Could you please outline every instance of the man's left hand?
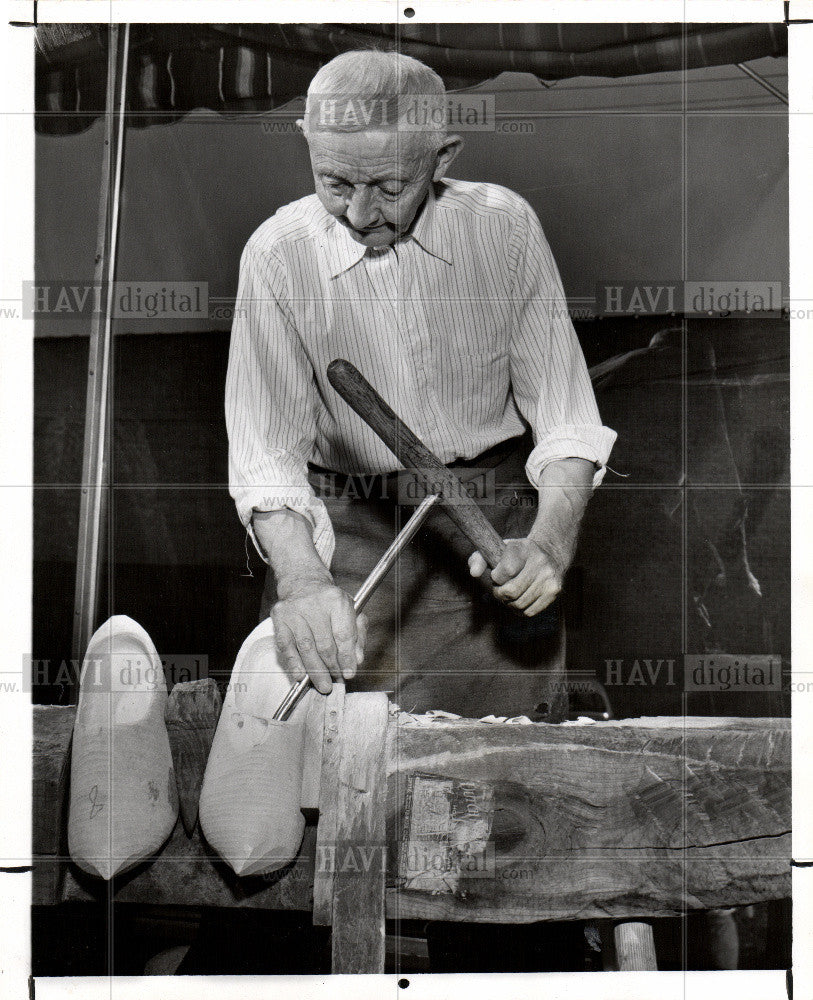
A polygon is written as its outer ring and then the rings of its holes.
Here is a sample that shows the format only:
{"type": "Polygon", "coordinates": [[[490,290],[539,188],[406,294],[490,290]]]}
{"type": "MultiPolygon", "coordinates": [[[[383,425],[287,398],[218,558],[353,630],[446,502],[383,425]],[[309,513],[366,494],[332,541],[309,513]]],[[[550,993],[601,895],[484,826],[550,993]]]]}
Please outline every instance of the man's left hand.
{"type": "MultiPolygon", "coordinates": [[[[561,590],[564,572],[538,543],[529,538],[505,539],[505,551],[497,566],[490,572],[494,595],[504,603],[531,618],[552,603],[561,590]]],[[[484,558],[479,552],[473,552],[468,561],[471,576],[481,577],[488,568],[484,558]]]]}

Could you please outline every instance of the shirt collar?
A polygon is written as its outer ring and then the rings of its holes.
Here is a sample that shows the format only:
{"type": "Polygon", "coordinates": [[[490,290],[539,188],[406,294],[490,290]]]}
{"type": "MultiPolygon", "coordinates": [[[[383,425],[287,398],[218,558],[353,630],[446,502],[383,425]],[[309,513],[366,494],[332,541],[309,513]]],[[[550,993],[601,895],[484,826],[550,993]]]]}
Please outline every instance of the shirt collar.
{"type": "MultiPolygon", "coordinates": [[[[326,220],[324,246],[327,257],[330,276],[334,278],[357,264],[366,253],[366,247],[354,239],[347,230],[336,218],[325,212],[326,220]]],[[[443,247],[441,241],[436,218],[436,196],[432,185],[411,230],[402,240],[412,239],[427,253],[451,265],[451,248],[443,247]]]]}
{"type": "Polygon", "coordinates": [[[333,216],[326,212],[325,238],[323,245],[326,255],[331,278],[335,278],[358,263],[366,252],[366,247],[352,238],[346,228],[333,216]]]}
{"type": "Polygon", "coordinates": [[[426,252],[450,265],[453,265],[451,247],[443,245],[437,219],[437,198],[434,184],[431,184],[426,199],[413,225],[409,235],[426,252]]]}

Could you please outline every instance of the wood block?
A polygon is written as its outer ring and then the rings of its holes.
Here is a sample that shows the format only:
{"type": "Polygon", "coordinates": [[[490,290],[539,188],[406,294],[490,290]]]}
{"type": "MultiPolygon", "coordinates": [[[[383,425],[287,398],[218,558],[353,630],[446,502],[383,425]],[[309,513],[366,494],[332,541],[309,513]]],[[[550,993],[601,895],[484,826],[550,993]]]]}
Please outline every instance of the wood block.
{"type": "Polygon", "coordinates": [[[408,891],[403,884],[388,890],[388,914],[400,918],[508,922],[554,919],[679,915],[687,909],[708,909],[788,896],[790,881],[790,727],[787,719],[674,718],[573,725],[499,726],[465,720],[391,726],[388,741],[388,840],[393,843],[403,827],[410,776],[420,773],[491,787],[493,797],[490,870],[447,881],[452,890],[408,891]]]}
{"type": "Polygon", "coordinates": [[[179,799],[182,822],[187,835],[191,836],[197,822],[199,797],[205,768],[221,709],[221,696],[216,682],[211,677],[200,680],[176,683],[170,692],[165,710],[165,720],[172,754],[179,799]]]}
{"type": "Polygon", "coordinates": [[[246,877],[239,876],[223,861],[217,857],[203,839],[199,824],[190,839],[178,823],[172,836],[158,855],[132,872],[107,884],[91,878],[74,866],[69,866],[65,876],[61,899],[70,902],[91,901],[106,903],[110,897],[118,904],[145,904],[178,907],[231,907],[310,912],[312,907],[313,863],[316,832],[313,824],[306,827],[301,851],[294,863],[282,871],[269,874],[246,877]]]}
{"type": "Polygon", "coordinates": [[[317,927],[331,924],[333,917],[333,897],[334,869],[326,861],[335,849],[337,831],[338,786],[345,701],[345,684],[335,683],[325,702],[324,731],[319,802],[319,819],[316,848],[317,855],[314,888],[313,921],[317,927]]]}
{"type": "Polygon", "coordinates": [[[386,693],[357,693],[347,697],[342,730],[342,749],[338,786],[338,812],[332,936],[332,973],[337,974],[383,973],[385,957],[385,920],[384,903],[386,868],[386,767],[382,749],[386,744],[388,720],[388,699],[386,693]]]}
{"type": "Polygon", "coordinates": [[[649,922],[637,921],[625,921],[617,924],[614,930],[615,949],[619,971],[657,971],[657,965],[652,926],[649,922]]]}
{"type": "Polygon", "coordinates": [[[316,818],[318,813],[322,770],[322,758],[327,698],[320,695],[313,696],[309,703],[307,720],[305,724],[305,741],[303,763],[303,775],[301,801],[301,807],[307,818],[316,818]]]}
{"type": "Polygon", "coordinates": [[[35,706],[33,712],[33,778],[32,801],[33,816],[32,837],[32,904],[37,905],[51,905],[59,903],[66,866],[63,858],[67,851],[65,839],[71,737],[75,721],[76,707],[72,706],[35,706]]]}
{"type": "Polygon", "coordinates": [[[35,706],[33,712],[33,852],[35,859],[39,855],[55,855],[60,853],[64,834],[64,810],[67,795],[70,754],[70,743],[76,715],[76,706],[35,706]]]}

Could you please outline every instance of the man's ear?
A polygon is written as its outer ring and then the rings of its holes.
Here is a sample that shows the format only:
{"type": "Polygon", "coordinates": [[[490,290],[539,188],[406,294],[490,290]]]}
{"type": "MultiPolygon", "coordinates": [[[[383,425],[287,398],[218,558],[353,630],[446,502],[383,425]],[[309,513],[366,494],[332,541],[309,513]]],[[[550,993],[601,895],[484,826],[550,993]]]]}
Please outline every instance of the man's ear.
{"type": "Polygon", "coordinates": [[[453,135],[448,137],[441,147],[437,150],[435,168],[432,178],[434,182],[440,181],[445,175],[450,166],[462,149],[464,144],[463,139],[458,135],[453,135]]]}

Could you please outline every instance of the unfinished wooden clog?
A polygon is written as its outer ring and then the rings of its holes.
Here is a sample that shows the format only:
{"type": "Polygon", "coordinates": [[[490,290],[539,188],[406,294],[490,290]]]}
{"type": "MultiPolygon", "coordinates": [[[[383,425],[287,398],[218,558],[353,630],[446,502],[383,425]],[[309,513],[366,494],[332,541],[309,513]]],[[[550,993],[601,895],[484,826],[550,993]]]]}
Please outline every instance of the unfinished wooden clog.
{"type": "Polygon", "coordinates": [[[199,821],[205,838],[238,875],[253,875],[273,872],[287,865],[296,856],[303,836],[305,821],[300,808],[305,726],[311,699],[320,696],[311,689],[285,723],[271,719],[293,681],[278,662],[272,619],[266,619],[247,637],[238,654],[207,764],[199,805],[199,821]]]}
{"type": "Polygon", "coordinates": [[[92,635],[83,663],[72,745],[68,842],[71,858],[85,871],[108,880],[155,854],[173,830],[178,814],[178,800],[169,742],[164,719],[167,688],[161,661],[147,632],[128,616],[113,616],[92,635]]]}

